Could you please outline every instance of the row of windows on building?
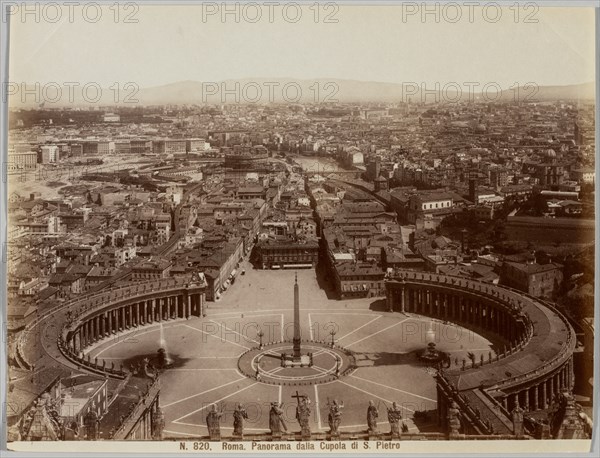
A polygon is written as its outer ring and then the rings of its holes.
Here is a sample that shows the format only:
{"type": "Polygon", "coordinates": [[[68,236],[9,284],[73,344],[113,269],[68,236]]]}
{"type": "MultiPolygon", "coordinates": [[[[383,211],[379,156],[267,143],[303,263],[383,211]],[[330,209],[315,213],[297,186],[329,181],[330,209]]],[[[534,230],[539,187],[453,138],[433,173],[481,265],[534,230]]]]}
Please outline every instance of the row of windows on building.
{"type": "Polygon", "coordinates": [[[438,203],[432,204],[434,203],[426,204],[422,204],[422,209],[426,210],[427,209],[432,209],[437,208],[435,209],[449,207],[451,206],[451,202],[440,202],[442,203],[438,203]],[[435,204],[435,208],[434,206],[435,204]]]}

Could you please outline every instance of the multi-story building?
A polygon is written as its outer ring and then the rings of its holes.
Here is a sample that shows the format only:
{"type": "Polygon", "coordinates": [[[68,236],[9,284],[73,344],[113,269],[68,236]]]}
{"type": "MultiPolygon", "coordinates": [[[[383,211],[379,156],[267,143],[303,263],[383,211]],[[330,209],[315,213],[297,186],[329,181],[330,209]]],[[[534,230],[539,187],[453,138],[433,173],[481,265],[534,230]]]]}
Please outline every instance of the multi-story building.
{"type": "Polygon", "coordinates": [[[41,162],[45,164],[52,163],[57,163],[60,158],[60,154],[58,146],[54,145],[45,145],[41,147],[41,162]]]}
{"type": "Polygon", "coordinates": [[[544,163],[542,164],[535,164],[534,169],[534,176],[537,178],[540,185],[545,186],[559,185],[562,183],[564,176],[564,170],[562,166],[554,163],[544,163]]]}
{"type": "Polygon", "coordinates": [[[153,144],[151,140],[136,139],[134,140],[130,140],[130,150],[131,154],[139,155],[151,153],[153,150],[153,144]]]}
{"type": "Polygon", "coordinates": [[[309,238],[310,239],[317,239],[317,223],[311,218],[301,218],[297,223],[295,228],[297,237],[309,238]]]}
{"type": "Polygon", "coordinates": [[[92,412],[98,418],[102,418],[108,410],[109,400],[107,390],[108,380],[89,375],[83,375],[79,375],[60,380],[57,387],[55,400],[60,406],[60,415],[65,423],[66,423],[74,430],[74,422],[78,428],[85,428],[85,418],[92,412]]]}
{"type": "Polygon", "coordinates": [[[378,178],[381,172],[381,163],[379,159],[380,158],[376,158],[367,163],[366,168],[366,179],[369,181],[373,181],[377,178],[378,178]]]}
{"type": "Polygon", "coordinates": [[[277,237],[259,241],[257,245],[258,263],[263,269],[298,268],[312,268],[316,266],[318,259],[319,245],[317,241],[310,241],[298,240],[282,237],[277,237]]]}
{"type": "Polygon", "coordinates": [[[37,152],[32,151],[27,152],[9,152],[8,157],[7,171],[9,172],[35,170],[37,166],[38,156],[37,152]]]}
{"type": "Polygon", "coordinates": [[[169,240],[171,234],[170,230],[171,226],[171,219],[170,215],[157,215],[155,226],[156,230],[156,242],[159,246],[165,243],[169,240]]]}
{"type": "Polygon", "coordinates": [[[103,140],[101,141],[95,140],[83,142],[83,155],[99,155],[101,156],[110,154],[114,152],[115,146],[114,142],[103,140]]]}
{"type": "Polygon", "coordinates": [[[266,189],[261,186],[246,186],[242,187],[239,187],[236,192],[236,197],[243,200],[256,199],[265,199],[266,195],[266,189]]]}
{"type": "Polygon", "coordinates": [[[451,194],[443,191],[437,191],[433,192],[423,192],[416,194],[410,196],[408,206],[408,222],[415,223],[419,219],[436,216],[447,216],[453,212],[453,198],[451,194]]]}
{"type": "Polygon", "coordinates": [[[370,263],[343,262],[334,264],[333,273],[333,280],[339,299],[355,298],[362,297],[373,297],[385,295],[384,272],[380,266],[370,263]]]}
{"type": "Polygon", "coordinates": [[[508,183],[508,173],[506,169],[494,168],[490,170],[490,185],[494,188],[500,188],[506,186],[508,183]]]}
{"type": "Polygon", "coordinates": [[[199,152],[206,151],[210,149],[210,143],[206,142],[206,140],[201,138],[191,138],[186,140],[186,152],[199,152]]]}
{"type": "Polygon", "coordinates": [[[83,145],[80,143],[71,143],[69,149],[70,147],[70,154],[73,156],[81,156],[83,153],[83,145]]]}
{"type": "Polygon", "coordinates": [[[143,280],[167,278],[173,263],[163,258],[155,259],[151,258],[134,266],[131,271],[131,278],[135,280],[143,280]]]}
{"type": "Polygon", "coordinates": [[[121,140],[115,142],[115,153],[118,154],[130,154],[131,152],[131,142],[128,140],[121,140]]]}
{"type": "Polygon", "coordinates": [[[152,152],[156,154],[169,154],[186,153],[186,139],[160,139],[152,141],[152,152]]]}
{"type": "Polygon", "coordinates": [[[563,279],[562,265],[551,263],[544,264],[511,262],[510,261],[502,263],[500,279],[502,283],[525,292],[536,297],[544,297],[551,298],[554,294],[559,289],[563,279]]]}

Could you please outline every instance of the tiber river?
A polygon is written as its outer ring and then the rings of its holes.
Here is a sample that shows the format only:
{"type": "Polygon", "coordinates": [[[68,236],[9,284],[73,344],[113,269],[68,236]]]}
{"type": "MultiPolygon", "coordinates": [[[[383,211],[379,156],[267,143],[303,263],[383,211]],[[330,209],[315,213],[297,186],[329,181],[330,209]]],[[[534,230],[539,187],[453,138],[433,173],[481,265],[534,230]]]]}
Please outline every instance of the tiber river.
{"type": "Polygon", "coordinates": [[[313,171],[327,173],[336,172],[334,171],[345,170],[334,160],[329,158],[321,157],[293,156],[294,161],[300,165],[304,170],[309,171],[313,171]]]}

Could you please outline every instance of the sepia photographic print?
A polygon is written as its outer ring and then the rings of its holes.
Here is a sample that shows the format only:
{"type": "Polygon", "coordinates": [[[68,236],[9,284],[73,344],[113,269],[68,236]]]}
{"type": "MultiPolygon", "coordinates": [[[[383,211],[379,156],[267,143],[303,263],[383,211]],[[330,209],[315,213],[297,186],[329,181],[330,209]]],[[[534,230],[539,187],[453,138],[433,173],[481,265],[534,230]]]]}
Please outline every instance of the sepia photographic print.
{"type": "Polygon", "coordinates": [[[45,453],[294,454],[510,454],[597,453],[594,352],[596,227],[597,35],[598,2],[307,2],[59,2],[2,2],[2,198],[0,204],[2,251],[2,456],[45,453]]]}

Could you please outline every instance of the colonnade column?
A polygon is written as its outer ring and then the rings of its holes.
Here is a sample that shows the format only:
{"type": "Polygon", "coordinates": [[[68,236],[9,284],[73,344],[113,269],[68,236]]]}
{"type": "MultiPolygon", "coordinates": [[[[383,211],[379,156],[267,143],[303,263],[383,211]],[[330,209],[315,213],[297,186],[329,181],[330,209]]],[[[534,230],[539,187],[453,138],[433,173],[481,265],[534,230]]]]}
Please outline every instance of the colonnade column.
{"type": "Polygon", "coordinates": [[[404,287],[402,287],[400,291],[400,300],[401,312],[404,313],[405,313],[406,303],[405,305],[406,299],[405,297],[406,293],[406,288],[404,287]]]}
{"type": "Polygon", "coordinates": [[[81,343],[82,343],[81,347],[84,348],[87,346],[87,332],[85,322],[81,327],[81,343]]]}
{"type": "Polygon", "coordinates": [[[433,295],[432,291],[428,289],[426,293],[427,297],[428,304],[429,314],[431,317],[433,314],[433,295]]]}
{"type": "Polygon", "coordinates": [[[542,399],[542,404],[541,408],[545,410],[548,406],[547,401],[547,389],[546,382],[545,380],[541,383],[542,393],[541,391],[542,399]]]}

